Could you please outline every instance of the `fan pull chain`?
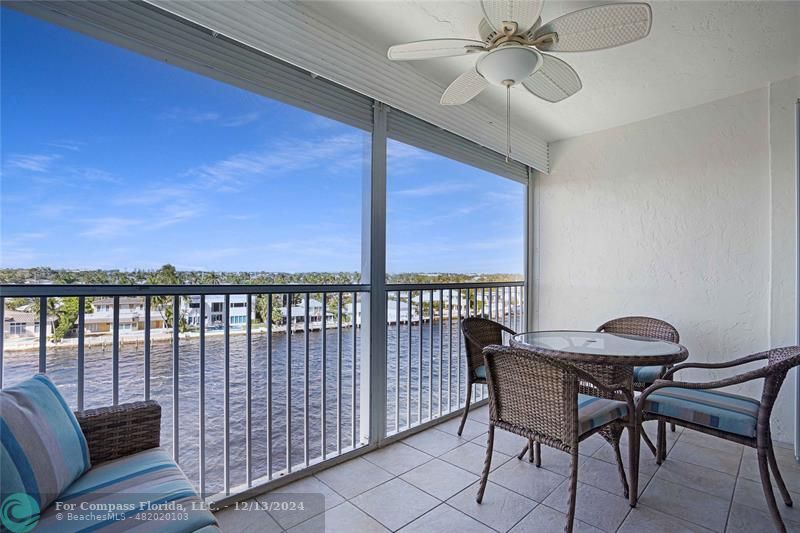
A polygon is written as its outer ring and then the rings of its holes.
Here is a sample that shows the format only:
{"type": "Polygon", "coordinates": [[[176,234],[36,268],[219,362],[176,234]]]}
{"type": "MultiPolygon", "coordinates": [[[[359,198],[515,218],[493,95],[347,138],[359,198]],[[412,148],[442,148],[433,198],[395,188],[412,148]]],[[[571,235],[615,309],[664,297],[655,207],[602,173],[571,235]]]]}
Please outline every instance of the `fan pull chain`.
{"type": "Polygon", "coordinates": [[[510,91],[513,81],[508,80],[503,83],[506,85],[507,93],[507,132],[507,145],[505,161],[508,163],[511,155],[511,114],[510,91]]]}

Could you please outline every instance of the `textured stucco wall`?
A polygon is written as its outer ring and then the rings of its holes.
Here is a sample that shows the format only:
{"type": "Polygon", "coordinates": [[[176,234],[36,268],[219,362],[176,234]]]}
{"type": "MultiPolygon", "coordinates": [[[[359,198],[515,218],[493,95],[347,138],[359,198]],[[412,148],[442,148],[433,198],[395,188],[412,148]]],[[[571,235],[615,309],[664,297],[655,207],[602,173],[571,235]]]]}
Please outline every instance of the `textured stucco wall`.
{"type": "MultiPolygon", "coordinates": [[[[771,84],[769,95],[771,198],[771,289],[770,316],[770,338],[772,347],[797,343],[797,310],[795,297],[797,281],[797,195],[796,114],[795,103],[800,96],[800,76],[771,84]]],[[[792,372],[784,386],[775,418],[777,422],[784,425],[779,429],[787,433],[791,431],[790,420],[796,420],[795,408],[791,399],[796,390],[796,372],[792,372]]]]}
{"type": "MultiPolygon", "coordinates": [[[[609,318],[637,313],[664,318],[676,326],[694,361],[719,361],[766,349],[772,344],[771,308],[772,242],[772,181],[770,169],[770,90],[765,88],[614,129],[550,144],[552,173],[535,175],[534,237],[534,324],[537,329],[564,328],[592,329],[609,318]]],[[[774,422],[774,438],[787,442],[793,439],[792,390],[784,390],[774,422]]],[[[689,379],[715,379],[729,374],[726,370],[686,375],[689,379]]],[[[761,383],[736,388],[739,393],[758,394],[761,383]]]]}

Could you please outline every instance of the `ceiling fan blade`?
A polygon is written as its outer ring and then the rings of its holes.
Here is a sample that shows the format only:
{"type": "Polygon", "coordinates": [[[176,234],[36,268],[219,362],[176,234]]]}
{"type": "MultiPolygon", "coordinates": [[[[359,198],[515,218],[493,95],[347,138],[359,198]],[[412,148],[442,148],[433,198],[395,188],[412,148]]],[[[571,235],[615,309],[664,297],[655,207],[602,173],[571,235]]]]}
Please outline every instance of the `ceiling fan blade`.
{"type": "Polygon", "coordinates": [[[607,49],[629,43],[646,37],[650,31],[652,19],[651,7],[645,3],[620,3],[586,8],[562,16],[540,27],[534,34],[534,39],[553,33],[557,34],[556,42],[545,42],[537,46],[540,50],[556,52],[574,52],[607,49]]]}
{"type": "Polygon", "coordinates": [[[529,30],[536,22],[541,12],[542,8],[543,0],[481,0],[482,9],[485,17],[497,32],[502,32],[503,23],[509,21],[513,21],[517,23],[518,27],[517,33],[523,33],[529,30]]]}
{"type": "Polygon", "coordinates": [[[432,39],[396,45],[389,48],[387,55],[390,60],[419,60],[432,58],[451,57],[465,55],[480,52],[485,50],[485,44],[480,41],[468,39],[432,39]]]}
{"type": "Polygon", "coordinates": [[[440,102],[443,105],[459,105],[467,103],[485,89],[490,83],[479,74],[474,67],[461,75],[449,85],[442,95],[440,102]]]}
{"type": "Polygon", "coordinates": [[[558,102],[565,99],[579,91],[582,87],[581,80],[575,71],[565,62],[551,55],[542,54],[543,64],[537,71],[522,83],[527,90],[536,96],[552,103],[558,102]]]}

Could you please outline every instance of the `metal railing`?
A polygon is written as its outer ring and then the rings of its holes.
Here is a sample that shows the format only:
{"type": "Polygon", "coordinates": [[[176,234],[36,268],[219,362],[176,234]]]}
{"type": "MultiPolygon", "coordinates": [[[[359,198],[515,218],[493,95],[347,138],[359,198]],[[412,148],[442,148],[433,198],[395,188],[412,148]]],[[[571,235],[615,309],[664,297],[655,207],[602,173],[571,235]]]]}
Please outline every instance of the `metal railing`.
{"type": "MultiPolygon", "coordinates": [[[[466,368],[465,349],[459,322],[469,316],[482,316],[502,323],[520,332],[525,329],[524,282],[428,284],[387,284],[387,374],[386,435],[400,433],[463,408],[466,396],[466,368]]],[[[478,402],[486,397],[485,387],[476,385],[471,398],[478,402]]]]}
{"type": "MultiPolygon", "coordinates": [[[[459,321],[466,316],[484,315],[518,330],[524,329],[524,282],[473,284],[391,284],[386,286],[386,406],[369,406],[360,392],[369,385],[368,339],[361,339],[361,320],[368,320],[369,285],[263,285],[161,286],[7,285],[0,287],[0,385],[9,385],[45,371],[77,410],[151,398],[162,405],[162,442],[202,494],[214,499],[234,495],[359,449],[463,408],[465,396],[466,362],[459,321]],[[25,339],[13,338],[5,332],[6,299],[27,298],[40,326],[36,334],[25,339]],[[77,308],[72,334],[55,343],[47,325],[67,302],[77,308]],[[386,410],[385,434],[371,437],[363,423],[375,409],[386,410]],[[108,322],[95,307],[103,300],[108,322]]],[[[472,397],[479,401],[486,393],[478,386],[472,397]]]]}
{"type": "Polygon", "coordinates": [[[202,494],[233,494],[365,445],[366,437],[360,434],[360,315],[365,285],[229,286],[46,286],[22,285],[1,287],[0,308],[5,311],[6,298],[30,298],[32,308],[38,308],[40,330],[31,340],[6,338],[5,326],[0,334],[0,385],[8,385],[31,376],[35,372],[48,372],[76,410],[151,398],[162,404],[162,441],[202,494]],[[48,315],[70,298],[77,299],[75,336],[57,343],[48,339],[48,315]],[[93,320],[86,304],[100,298],[110,298],[113,311],[107,333],[99,334],[87,331],[87,320],[93,320]],[[141,307],[141,317],[134,332],[121,332],[120,298],[130,306],[141,307]],[[209,320],[210,299],[222,304],[223,323],[214,325],[209,320]],[[188,296],[198,301],[196,325],[186,325],[188,296]],[[231,312],[244,312],[244,323],[232,323],[231,312]],[[239,307],[231,307],[232,297],[236,297],[239,307]]]}

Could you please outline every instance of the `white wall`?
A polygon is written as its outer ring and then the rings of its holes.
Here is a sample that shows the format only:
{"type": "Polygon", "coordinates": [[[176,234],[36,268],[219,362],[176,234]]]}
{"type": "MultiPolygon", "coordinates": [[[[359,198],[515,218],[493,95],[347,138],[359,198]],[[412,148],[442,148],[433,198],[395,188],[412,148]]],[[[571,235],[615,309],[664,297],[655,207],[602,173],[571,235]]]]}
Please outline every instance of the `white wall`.
{"type": "MultiPolygon", "coordinates": [[[[562,328],[591,329],[616,316],[640,314],[663,318],[676,326],[693,360],[720,361],[767,349],[775,338],[770,317],[777,302],[771,289],[788,274],[772,265],[773,223],[782,226],[792,205],[782,210],[782,217],[773,219],[770,120],[770,91],[766,88],[606,131],[550,144],[552,173],[535,175],[534,236],[534,324],[537,329],[562,328]]],[[[785,442],[793,439],[792,404],[794,391],[785,386],[774,421],[774,437],[785,442]]],[[[737,389],[748,394],[760,393],[760,382],[737,389]]],[[[729,373],[719,371],[686,377],[716,378],[729,373]]],[[[794,288],[794,280],[780,288],[781,294],[794,288]]],[[[792,238],[787,233],[781,240],[782,245],[792,238]]],[[[784,315],[784,302],[775,312],[784,315]]]]}

